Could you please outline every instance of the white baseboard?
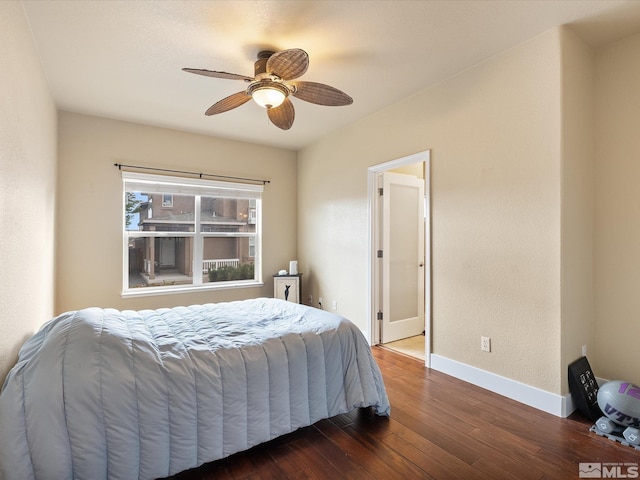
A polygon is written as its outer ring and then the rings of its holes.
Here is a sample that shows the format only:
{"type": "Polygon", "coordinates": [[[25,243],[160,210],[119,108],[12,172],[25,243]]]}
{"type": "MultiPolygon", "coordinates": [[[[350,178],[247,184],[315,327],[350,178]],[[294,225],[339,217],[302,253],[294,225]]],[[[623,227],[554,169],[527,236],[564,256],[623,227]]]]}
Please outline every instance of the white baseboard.
{"type": "Polygon", "coordinates": [[[431,354],[431,368],[499,394],[519,402],[559,417],[568,417],[575,409],[570,393],[564,396],[556,394],[486,371],[436,354],[431,354]]]}

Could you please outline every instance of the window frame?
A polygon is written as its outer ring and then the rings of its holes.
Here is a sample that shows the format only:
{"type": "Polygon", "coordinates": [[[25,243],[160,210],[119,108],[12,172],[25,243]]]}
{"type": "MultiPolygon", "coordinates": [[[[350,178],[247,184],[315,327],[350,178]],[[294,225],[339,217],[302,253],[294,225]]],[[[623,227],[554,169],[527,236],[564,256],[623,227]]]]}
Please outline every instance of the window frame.
{"type": "Polygon", "coordinates": [[[262,263],[262,194],[264,186],[260,185],[150,174],[122,171],[122,221],[121,225],[123,242],[122,261],[122,297],[133,297],[243,288],[263,286],[262,263]],[[163,286],[129,287],[129,243],[132,238],[193,238],[192,283],[179,285],[163,286]],[[194,220],[193,231],[157,231],[127,230],[125,209],[127,192],[140,192],[150,193],[194,196],[194,220]],[[204,243],[206,237],[255,238],[254,275],[254,279],[213,282],[202,282],[202,276],[196,273],[202,270],[204,243]],[[230,198],[255,200],[256,208],[256,232],[204,232],[201,223],[201,201],[202,196],[221,198],[230,198]]]}

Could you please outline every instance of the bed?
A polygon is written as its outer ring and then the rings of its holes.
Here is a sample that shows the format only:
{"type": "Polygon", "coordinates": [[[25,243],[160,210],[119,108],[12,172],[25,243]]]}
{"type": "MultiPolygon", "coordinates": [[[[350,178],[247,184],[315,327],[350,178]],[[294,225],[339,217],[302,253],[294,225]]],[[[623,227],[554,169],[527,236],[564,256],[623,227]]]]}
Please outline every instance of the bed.
{"type": "Polygon", "coordinates": [[[280,300],[263,298],[243,301],[139,311],[91,308],[63,314],[45,324],[21,349],[18,362],[7,376],[0,394],[0,471],[6,479],[149,479],[162,478],[225,457],[329,417],[358,408],[371,407],[380,416],[389,416],[390,408],[381,374],[359,329],[345,318],[320,310],[280,300]]]}

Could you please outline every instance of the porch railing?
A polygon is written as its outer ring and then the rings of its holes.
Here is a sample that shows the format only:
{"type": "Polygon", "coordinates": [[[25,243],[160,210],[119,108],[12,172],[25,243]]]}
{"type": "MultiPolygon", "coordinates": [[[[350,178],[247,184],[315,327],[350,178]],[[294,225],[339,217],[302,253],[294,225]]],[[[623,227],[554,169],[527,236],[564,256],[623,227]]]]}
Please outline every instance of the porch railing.
{"type": "Polygon", "coordinates": [[[209,259],[203,261],[203,273],[206,274],[210,270],[216,270],[222,267],[238,267],[240,263],[240,259],[209,259]]]}

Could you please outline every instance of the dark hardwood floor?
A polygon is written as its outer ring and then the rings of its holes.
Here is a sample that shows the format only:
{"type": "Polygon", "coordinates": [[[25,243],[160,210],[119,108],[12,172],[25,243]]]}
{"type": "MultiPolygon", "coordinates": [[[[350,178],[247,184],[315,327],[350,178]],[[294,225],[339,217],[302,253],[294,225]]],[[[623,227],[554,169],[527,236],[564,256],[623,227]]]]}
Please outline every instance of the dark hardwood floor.
{"type": "MultiPolygon", "coordinates": [[[[364,409],[325,420],[247,451],[173,477],[177,480],[249,479],[379,479],[383,480],[436,479],[446,480],[455,479],[578,479],[579,463],[626,463],[636,467],[640,461],[640,451],[598,436],[588,431],[592,423],[577,413],[566,419],[553,416],[438,372],[424,368],[421,361],[375,346],[372,351],[383,373],[392,409],[390,418],[381,418],[364,409]]],[[[624,475],[630,465],[622,465],[618,471],[624,475]]]]}

